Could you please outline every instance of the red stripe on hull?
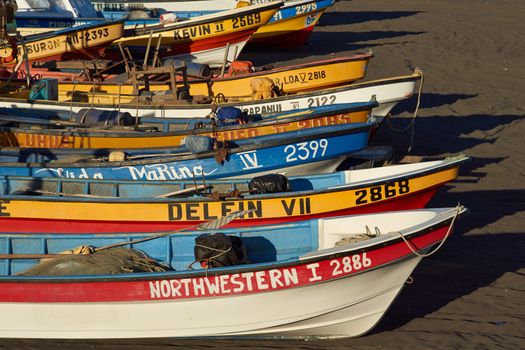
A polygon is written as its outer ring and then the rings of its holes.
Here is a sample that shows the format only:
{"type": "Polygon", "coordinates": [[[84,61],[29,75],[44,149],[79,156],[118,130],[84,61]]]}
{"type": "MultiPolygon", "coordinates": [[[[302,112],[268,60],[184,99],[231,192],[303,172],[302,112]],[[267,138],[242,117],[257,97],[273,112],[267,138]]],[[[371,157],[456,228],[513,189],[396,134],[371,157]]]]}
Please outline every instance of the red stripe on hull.
{"type": "Polygon", "coordinates": [[[288,49],[292,47],[296,47],[303,46],[309,38],[315,26],[311,26],[301,30],[290,32],[284,32],[281,34],[274,35],[266,37],[257,38],[253,38],[249,41],[247,45],[247,49],[265,49],[270,48],[288,49]]]}
{"type": "MultiPolygon", "coordinates": [[[[380,268],[406,256],[414,256],[403,240],[386,246],[377,246],[367,252],[371,264],[366,267],[362,267],[358,270],[353,269],[342,273],[338,276],[334,276],[332,262],[337,259],[340,265],[343,258],[325,259],[317,263],[318,267],[316,271],[317,279],[310,278],[311,274],[305,263],[299,262],[291,267],[297,271],[299,277],[296,284],[284,285],[278,285],[263,289],[257,288],[257,283],[253,282],[254,288],[238,291],[228,285],[227,292],[204,292],[198,295],[194,293],[186,295],[152,298],[151,283],[168,277],[163,273],[163,277],[140,279],[133,281],[113,281],[109,280],[101,281],[72,282],[68,281],[44,282],[33,283],[29,282],[10,282],[0,283],[0,302],[101,302],[142,301],[199,298],[221,297],[234,295],[271,292],[275,290],[289,289],[322,283],[341,278],[347,278],[359,273],[366,273],[367,270],[380,268]]],[[[443,226],[420,236],[411,238],[411,243],[421,249],[441,241],[446,234],[447,227],[443,226]]],[[[198,277],[189,279],[188,283],[203,279],[214,280],[215,275],[204,277],[198,277]]],[[[282,274],[286,267],[278,267],[282,274]]],[[[269,271],[271,267],[262,271],[269,271]]],[[[232,275],[232,273],[225,273],[225,275],[232,275]]]]}
{"type": "Polygon", "coordinates": [[[256,30],[256,28],[254,29],[246,30],[226,35],[218,36],[210,38],[178,44],[173,45],[168,53],[170,55],[193,53],[214,49],[225,47],[229,43],[230,45],[239,43],[245,41],[247,41],[256,30]]]}
{"type": "MultiPolygon", "coordinates": [[[[170,48],[166,46],[163,50],[159,50],[159,56],[166,57],[187,54],[196,54],[200,52],[214,49],[225,48],[228,43],[231,45],[240,43],[249,40],[251,36],[257,28],[255,28],[220,36],[217,36],[210,38],[173,44],[170,48]]],[[[107,59],[120,60],[121,56],[120,52],[117,49],[107,50],[105,57],[107,59]]],[[[144,54],[145,46],[127,46],[132,52],[132,54],[140,56],[144,54]]]]}
{"type": "MultiPolygon", "coordinates": [[[[187,221],[181,222],[174,221],[170,222],[116,221],[59,220],[32,219],[2,217],[0,220],[2,232],[17,233],[68,233],[72,234],[79,233],[108,233],[131,232],[157,232],[181,229],[199,223],[187,221]]],[[[226,227],[240,227],[283,223],[309,219],[335,216],[361,214],[398,210],[423,209],[441,186],[433,188],[408,196],[373,204],[320,214],[289,217],[258,219],[234,220],[226,227]]]]}

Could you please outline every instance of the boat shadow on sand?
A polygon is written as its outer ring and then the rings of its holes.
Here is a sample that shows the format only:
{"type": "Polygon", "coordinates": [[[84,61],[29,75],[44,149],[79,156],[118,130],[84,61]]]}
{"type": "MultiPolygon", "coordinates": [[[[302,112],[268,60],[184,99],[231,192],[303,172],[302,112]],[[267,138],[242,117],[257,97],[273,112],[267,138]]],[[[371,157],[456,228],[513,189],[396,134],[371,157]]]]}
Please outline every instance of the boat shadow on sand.
{"type": "Polygon", "coordinates": [[[316,56],[335,54],[341,55],[346,52],[367,51],[379,46],[394,45],[402,44],[408,40],[406,37],[423,34],[426,32],[414,31],[376,31],[354,32],[324,31],[314,31],[306,44],[292,50],[285,48],[276,48],[269,52],[267,48],[261,49],[254,48],[247,50],[243,50],[240,56],[240,60],[249,60],[261,65],[275,62],[276,58],[280,61],[289,61],[295,59],[307,59],[312,60],[316,56]],[[373,42],[386,39],[396,39],[396,41],[386,43],[382,42],[373,42]],[[277,57],[275,53],[279,54],[277,57]]]}
{"type": "MultiPolygon", "coordinates": [[[[427,157],[441,157],[445,154],[451,154],[464,153],[468,156],[476,156],[468,151],[481,144],[495,144],[505,128],[523,117],[516,115],[510,115],[494,116],[477,114],[468,116],[449,116],[419,117],[416,121],[412,149],[410,153],[414,155],[421,155],[427,157]]],[[[406,127],[410,124],[409,118],[394,118],[390,121],[385,121],[372,140],[371,145],[392,145],[394,154],[398,157],[402,157],[406,154],[411,140],[411,129],[406,127]]]]}
{"type": "Polygon", "coordinates": [[[325,27],[323,26],[344,25],[353,25],[371,21],[399,19],[416,15],[423,11],[339,11],[332,9],[328,9],[323,15],[316,26],[325,27]]]}
{"type": "MultiPolygon", "coordinates": [[[[444,154],[466,153],[472,160],[461,166],[459,178],[439,191],[427,207],[453,206],[460,202],[470,210],[456,225],[455,232],[439,253],[434,256],[423,260],[413,273],[414,283],[406,286],[385,317],[372,331],[367,339],[372,340],[374,335],[386,331],[392,331],[418,318],[424,317],[443,308],[448,304],[481,288],[491,285],[505,274],[514,272],[524,267],[523,252],[525,248],[525,232],[501,232],[499,227],[495,223],[502,219],[520,221],[516,214],[525,211],[525,190],[519,188],[470,191],[481,178],[489,176],[499,176],[485,170],[506,160],[509,156],[491,157],[476,157],[475,147],[487,143],[495,145],[503,130],[523,118],[518,115],[498,115],[475,114],[463,116],[428,116],[417,119],[413,154],[425,155],[423,160],[431,158],[442,158],[444,154]],[[453,187],[456,191],[447,191],[453,187]]],[[[398,133],[383,125],[374,142],[393,144],[396,151],[405,151],[410,141],[410,132],[398,133]]],[[[429,100],[428,108],[451,104],[462,98],[457,95],[443,95],[429,100]]],[[[408,120],[398,121],[406,125],[408,120]]],[[[402,105],[399,110],[406,111],[402,105]]]]}
{"type": "MultiPolygon", "coordinates": [[[[406,285],[383,319],[372,331],[370,335],[394,330],[414,320],[436,312],[450,303],[479,289],[490,285],[507,273],[512,273],[524,268],[523,251],[525,247],[525,232],[513,232],[507,233],[497,232],[481,233],[472,231],[478,229],[487,230],[486,228],[500,219],[525,211],[525,190],[491,190],[450,193],[446,193],[447,203],[460,202],[469,208],[469,213],[457,223],[454,234],[437,255],[423,260],[412,275],[414,283],[406,285]],[[491,198],[492,205],[487,205],[487,198],[491,198]]],[[[444,205],[441,196],[436,196],[429,206],[444,205]]]]}
{"type": "MultiPolygon", "coordinates": [[[[414,283],[405,287],[384,318],[369,335],[397,329],[407,323],[435,312],[448,304],[473,292],[480,288],[490,285],[506,273],[516,271],[525,266],[521,258],[525,242],[525,232],[515,233],[474,235],[457,237],[446,244],[442,253],[435,257],[423,260],[412,275],[414,283]]],[[[457,230],[461,230],[461,225],[458,225],[457,230]]],[[[495,321],[498,316],[494,316],[495,321]]]]}
{"type": "Polygon", "coordinates": [[[312,59],[313,55],[341,54],[347,51],[367,51],[377,46],[381,46],[402,44],[410,40],[411,36],[424,34],[426,31],[363,31],[358,28],[353,31],[344,30],[339,26],[350,25],[356,25],[372,21],[378,21],[393,20],[418,15],[421,11],[338,11],[331,9],[323,14],[316,27],[305,45],[293,49],[287,48],[272,48],[270,53],[267,48],[248,48],[243,51],[240,59],[255,61],[259,64],[266,64],[275,62],[276,57],[274,53],[278,52],[279,61],[287,61],[295,59],[306,58],[312,59]],[[397,39],[392,42],[378,42],[387,39],[397,39]]]}

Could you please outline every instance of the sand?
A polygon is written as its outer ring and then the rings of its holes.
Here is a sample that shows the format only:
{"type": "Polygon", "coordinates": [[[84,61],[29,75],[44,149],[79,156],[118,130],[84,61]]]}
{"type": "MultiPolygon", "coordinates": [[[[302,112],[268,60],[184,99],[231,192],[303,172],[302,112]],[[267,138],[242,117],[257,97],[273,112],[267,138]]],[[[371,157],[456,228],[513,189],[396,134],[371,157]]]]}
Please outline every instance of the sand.
{"type": "MultiPolygon", "coordinates": [[[[434,159],[464,153],[473,159],[461,168],[459,179],[441,190],[431,203],[433,207],[452,206],[461,201],[471,212],[458,222],[454,235],[437,254],[424,260],[413,273],[413,284],[408,284],[382,320],[371,333],[359,338],[328,341],[160,340],[54,341],[1,340],[0,349],[74,348],[79,349],[166,349],[170,348],[199,349],[221,348],[238,349],[525,349],[525,190],[525,102],[525,0],[355,0],[339,2],[325,14],[316,28],[307,47],[280,53],[247,53],[241,58],[254,60],[257,64],[272,63],[279,65],[373,50],[375,56],[370,63],[367,78],[372,79],[410,73],[413,68],[420,67],[424,73],[424,84],[411,155],[434,159]]],[[[379,145],[393,145],[397,159],[406,155],[410,140],[410,132],[395,132],[384,124],[372,143],[379,145]]],[[[411,100],[395,109],[396,118],[392,122],[395,127],[402,128],[409,122],[415,103],[411,100]]]]}

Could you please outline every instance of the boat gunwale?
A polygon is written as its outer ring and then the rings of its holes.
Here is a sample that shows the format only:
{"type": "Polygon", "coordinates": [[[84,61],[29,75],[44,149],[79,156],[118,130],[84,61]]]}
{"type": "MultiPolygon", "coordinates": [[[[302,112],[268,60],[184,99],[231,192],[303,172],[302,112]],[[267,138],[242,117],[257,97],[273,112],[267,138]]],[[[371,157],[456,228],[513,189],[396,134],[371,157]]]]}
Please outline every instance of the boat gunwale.
{"type": "MultiPolygon", "coordinates": [[[[417,169],[388,175],[381,177],[375,177],[353,183],[349,183],[316,189],[308,190],[249,195],[239,198],[231,198],[230,201],[261,200],[307,196],[314,196],[324,194],[339,192],[351,191],[361,187],[372,187],[391,182],[420,178],[429,175],[442,173],[454,168],[458,168],[461,163],[465,162],[470,158],[466,157],[455,160],[450,160],[444,159],[438,164],[432,165],[422,169],[417,169]]],[[[161,198],[146,198],[142,197],[132,198],[125,198],[121,197],[107,198],[67,197],[43,195],[42,196],[16,195],[0,195],[0,199],[23,201],[39,201],[40,198],[50,202],[80,202],[99,203],[148,204],[193,203],[197,202],[199,203],[222,202],[206,197],[161,198]]],[[[444,182],[440,182],[413,192],[397,195],[381,201],[383,203],[414,195],[440,186],[452,180],[445,180],[444,182]]],[[[64,180],[61,178],[46,178],[46,182],[50,180],[57,182],[64,180]]],[[[359,207],[375,205],[377,203],[369,203],[359,207]]],[[[31,181],[32,178],[37,180],[40,178],[28,177],[24,177],[31,181]]],[[[229,184],[228,180],[224,180],[224,184],[229,184]]],[[[74,180],[76,179],[63,179],[65,180],[74,180]]],[[[4,180],[1,176],[0,180],[4,180]]]]}
{"type": "MultiPolygon", "coordinates": [[[[271,140],[255,141],[241,140],[239,141],[251,142],[235,148],[228,148],[229,154],[235,154],[254,150],[258,150],[282,146],[287,144],[322,138],[331,138],[341,136],[348,136],[363,133],[369,133],[371,129],[377,123],[372,122],[356,123],[334,125],[341,128],[322,135],[316,135],[314,129],[327,128],[331,127],[319,127],[278,134],[259,136],[260,137],[276,137],[271,140]],[[309,132],[305,135],[298,135],[291,140],[279,136],[290,133],[305,131],[309,132]]],[[[138,159],[134,160],[110,162],[106,161],[99,161],[92,159],[85,161],[72,163],[62,159],[43,162],[0,162],[0,167],[30,168],[39,166],[44,167],[86,168],[91,167],[102,168],[144,165],[162,162],[166,163],[190,160],[214,158],[217,151],[214,150],[195,154],[162,154],[157,157],[148,157],[148,153],[144,154],[147,159],[138,159]]],[[[4,147],[3,150],[20,150],[42,152],[49,149],[43,148],[14,148],[4,147]]],[[[65,154],[65,153],[75,149],[58,148],[51,151],[61,153],[65,154]]],[[[102,148],[103,150],[120,151],[124,151],[129,150],[125,148],[102,148]]],[[[158,148],[148,148],[148,150],[166,150],[174,147],[160,147],[158,148]]],[[[312,163],[312,161],[300,162],[300,164],[307,164],[312,163]]],[[[76,149],[78,151],[87,150],[91,149],[76,149]]],[[[132,149],[132,151],[137,151],[142,149],[132,149]]],[[[328,158],[320,158],[318,161],[328,158]]],[[[182,147],[178,148],[182,151],[182,147]]]]}
{"type": "MultiPolygon", "coordinates": [[[[128,31],[132,35],[128,35],[125,33],[119,41],[125,43],[128,38],[132,40],[138,40],[142,37],[148,36],[151,34],[158,34],[166,31],[179,30],[188,27],[228,20],[235,17],[253,14],[280,8],[283,4],[283,0],[274,0],[265,3],[236,8],[196,17],[186,20],[174,23],[149,25],[133,28],[126,28],[124,32],[128,31]]],[[[255,25],[237,28],[238,30],[232,29],[232,32],[242,31],[255,29],[265,24],[264,22],[259,26],[255,26],[255,25]]],[[[221,33],[216,36],[225,35],[221,33]]]]}
{"type": "MultiPolygon", "coordinates": [[[[232,76],[204,78],[193,78],[188,81],[188,85],[208,83],[212,84],[216,82],[230,81],[240,79],[247,79],[260,76],[296,70],[298,69],[313,68],[320,65],[325,66],[341,64],[352,62],[367,61],[374,57],[374,53],[370,52],[368,53],[360,53],[350,56],[337,57],[309,62],[301,63],[294,65],[290,65],[252,72],[245,74],[234,75],[232,76]]],[[[59,84],[64,86],[73,85],[88,85],[92,86],[93,82],[67,81],[59,81],[59,84]]],[[[110,81],[104,81],[100,82],[96,82],[96,86],[117,86],[118,83],[110,81]]],[[[152,81],[148,83],[150,86],[167,85],[169,82],[152,81]]],[[[321,70],[323,67],[319,67],[321,70]]],[[[132,85],[130,82],[128,85],[132,85]]]]}
{"type": "MultiPolygon", "coordinates": [[[[296,6],[304,5],[310,3],[327,3],[327,5],[324,5],[315,9],[313,9],[303,14],[303,13],[295,16],[301,16],[305,14],[309,14],[314,13],[325,10],[331,6],[335,5],[335,0],[293,0],[289,1],[285,0],[284,3],[278,11],[285,10],[292,8],[296,6]]],[[[282,19],[285,20],[285,18],[282,19]]]]}
{"type": "MultiPolygon", "coordinates": [[[[351,62],[361,62],[359,61],[367,62],[374,57],[374,53],[361,53],[352,56],[340,57],[310,62],[302,63],[295,65],[291,65],[273,68],[269,70],[263,70],[250,73],[224,77],[222,78],[215,78],[199,80],[190,80],[189,82],[190,86],[192,82],[204,82],[209,81],[210,83],[228,81],[245,78],[245,79],[278,73],[288,72],[292,73],[293,70],[312,68],[322,69],[326,66],[329,66],[343,64],[351,62]]],[[[151,83],[149,85],[157,85],[151,83]]]]}
{"type": "MultiPolygon", "coordinates": [[[[80,32],[86,30],[91,30],[103,26],[112,26],[120,24],[123,24],[124,19],[117,19],[115,20],[110,20],[104,21],[97,23],[96,22],[83,24],[83,25],[76,26],[63,28],[55,31],[49,31],[36,34],[29,35],[24,37],[24,44],[35,43],[33,42],[44,40],[55,37],[59,37],[65,35],[69,35],[73,33],[80,32]]],[[[101,40],[101,44],[107,41],[115,41],[118,37],[114,39],[101,40]]]]}
{"type": "MultiPolygon", "coordinates": [[[[282,117],[278,117],[279,114],[263,115],[263,120],[251,122],[243,124],[229,125],[213,128],[206,128],[175,130],[166,132],[162,131],[149,132],[126,130],[89,130],[95,126],[78,127],[70,128],[66,124],[64,129],[30,129],[19,127],[0,126],[0,132],[9,132],[28,135],[34,134],[54,136],[90,137],[111,138],[142,138],[163,137],[206,134],[217,132],[217,133],[278,125],[285,123],[290,123],[299,122],[311,119],[361,112],[363,112],[379,106],[378,102],[372,101],[367,102],[356,102],[357,106],[353,107],[347,106],[327,111],[315,112],[315,108],[304,109],[304,114],[296,116],[282,117]]],[[[297,110],[284,111],[289,114],[302,113],[297,110]]],[[[181,123],[173,123],[173,125],[185,125],[181,123]]],[[[63,120],[56,119],[57,123],[63,120]]],[[[0,121],[3,120],[0,113],[0,121]]],[[[31,147],[19,147],[22,148],[33,148],[31,147]]],[[[354,104],[352,103],[345,104],[343,105],[354,104]]]]}

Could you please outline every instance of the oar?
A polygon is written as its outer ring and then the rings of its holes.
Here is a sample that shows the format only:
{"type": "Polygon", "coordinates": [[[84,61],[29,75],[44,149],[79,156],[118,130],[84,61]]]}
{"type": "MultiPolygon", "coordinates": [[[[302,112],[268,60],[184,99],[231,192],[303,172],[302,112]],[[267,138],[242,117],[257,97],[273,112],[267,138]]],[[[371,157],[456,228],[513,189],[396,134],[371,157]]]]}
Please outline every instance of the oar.
{"type": "MultiPolygon", "coordinates": [[[[242,211],[237,211],[230,214],[211,221],[189,226],[178,230],[160,233],[141,239],[116,243],[98,248],[95,248],[95,251],[99,251],[126,245],[139,243],[152,240],[188,230],[216,230],[226,225],[237,218],[253,212],[255,210],[246,210],[242,211]]],[[[72,254],[63,254],[58,253],[54,254],[0,254],[0,259],[35,259],[52,258],[70,255],[72,254]]]]}
{"type": "MultiPolygon", "coordinates": [[[[73,193],[57,192],[38,189],[32,189],[28,188],[21,191],[41,194],[48,195],[53,195],[65,197],[95,198],[115,198],[114,196],[110,196],[96,195],[84,193],[73,193]]],[[[165,198],[177,195],[190,193],[193,192],[198,192],[201,190],[210,189],[214,187],[212,186],[199,185],[195,187],[190,187],[175,191],[158,195],[153,198],[165,198]]]]}
{"type": "Polygon", "coordinates": [[[36,259],[53,258],[66,256],[72,254],[62,254],[56,253],[58,254],[0,254],[0,259],[36,259]]]}
{"type": "Polygon", "coordinates": [[[152,236],[137,240],[117,243],[101,247],[94,250],[98,251],[121,246],[131,244],[135,244],[167,236],[176,233],[184,231],[191,229],[196,230],[215,230],[220,228],[226,225],[235,219],[250,213],[255,210],[246,210],[244,211],[240,211],[234,212],[226,216],[207,222],[190,226],[185,228],[174,231],[166,232],[158,234],[152,236]]]}

